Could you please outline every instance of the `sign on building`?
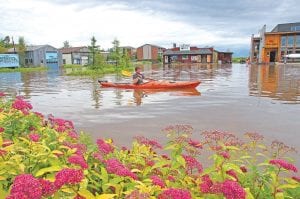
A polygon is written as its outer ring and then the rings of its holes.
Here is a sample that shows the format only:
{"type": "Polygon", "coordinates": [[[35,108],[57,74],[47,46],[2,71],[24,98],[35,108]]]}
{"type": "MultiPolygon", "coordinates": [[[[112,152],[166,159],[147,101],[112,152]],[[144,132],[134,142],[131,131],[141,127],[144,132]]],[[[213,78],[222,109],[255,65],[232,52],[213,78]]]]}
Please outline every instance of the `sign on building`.
{"type": "Polygon", "coordinates": [[[19,56],[16,54],[0,54],[0,68],[9,67],[19,67],[19,56]]]}
{"type": "Polygon", "coordinates": [[[181,44],[180,47],[180,51],[189,51],[190,49],[190,45],[188,44],[181,44]]]}

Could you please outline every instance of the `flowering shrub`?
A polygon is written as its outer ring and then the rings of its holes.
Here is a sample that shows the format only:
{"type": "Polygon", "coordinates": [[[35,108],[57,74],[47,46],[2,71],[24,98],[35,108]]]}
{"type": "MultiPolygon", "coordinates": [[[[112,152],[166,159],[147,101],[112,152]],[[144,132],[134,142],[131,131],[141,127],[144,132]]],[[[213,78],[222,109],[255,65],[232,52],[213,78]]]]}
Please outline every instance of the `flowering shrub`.
{"type": "Polygon", "coordinates": [[[188,199],[193,198],[261,199],[268,198],[297,198],[300,194],[300,178],[297,167],[293,164],[292,159],[288,157],[290,153],[294,153],[295,149],[276,140],[269,145],[265,144],[263,136],[255,133],[246,133],[245,138],[241,139],[231,133],[215,131],[194,135],[192,127],[187,125],[176,125],[168,127],[162,130],[170,140],[164,146],[159,142],[140,136],[135,138],[130,148],[118,147],[109,139],[105,140],[100,138],[94,143],[83,133],[77,133],[72,122],[49,115],[48,119],[40,113],[32,112],[32,105],[20,97],[9,101],[2,92],[0,94],[0,197],[10,199],[35,198],[75,198],[80,199],[87,198],[91,199],[130,198],[188,199]]]}

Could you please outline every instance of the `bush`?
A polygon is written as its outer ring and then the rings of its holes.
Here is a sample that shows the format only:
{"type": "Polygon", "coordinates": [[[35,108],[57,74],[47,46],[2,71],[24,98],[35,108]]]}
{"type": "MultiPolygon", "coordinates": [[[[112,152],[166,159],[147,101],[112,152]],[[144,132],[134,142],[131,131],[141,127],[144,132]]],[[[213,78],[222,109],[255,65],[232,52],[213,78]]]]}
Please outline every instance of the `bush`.
{"type": "Polygon", "coordinates": [[[168,143],[164,146],[156,141],[143,137],[135,137],[131,148],[117,147],[111,139],[104,140],[100,138],[94,144],[85,133],[78,134],[75,130],[73,123],[67,120],[56,118],[51,115],[47,118],[40,113],[30,111],[33,107],[22,98],[10,99],[5,98],[4,94],[0,92],[0,195],[7,198],[95,198],[99,199],[114,198],[174,198],[225,198],[229,199],[242,198],[297,198],[300,194],[300,178],[295,175],[298,171],[289,158],[284,158],[295,149],[275,140],[270,146],[265,145],[261,135],[254,133],[246,133],[243,141],[231,133],[215,131],[202,133],[202,139],[196,140],[191,138],[193,128],[187,125],[177,125],[166,127],[163,131],[169,139],[168,143]],[[205,154],[210,154],[209,160],[205,158],[205,154]]]}

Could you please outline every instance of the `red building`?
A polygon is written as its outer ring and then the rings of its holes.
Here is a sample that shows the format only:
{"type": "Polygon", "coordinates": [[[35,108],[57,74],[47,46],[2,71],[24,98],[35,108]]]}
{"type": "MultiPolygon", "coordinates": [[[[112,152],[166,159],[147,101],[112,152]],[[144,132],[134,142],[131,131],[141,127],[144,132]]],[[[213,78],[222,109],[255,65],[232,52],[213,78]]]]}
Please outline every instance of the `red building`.
{"type": "Polygon", "coordinates": [[[218,52],[218,61],[222,63],[222,64],[231,63],[232,63],[232,54],[234,53],[230,52],[218,52]]]}
{"type": "Polygon", "coordinates": [[[138,47],[136,52],[137,56],[137,60],[142,61],[142,60],[157,61],[161,58],[162,58],[163,52],[165,49],[165,48],[158,46],[149,44],[145,44],[145,45],[138,47]]]}

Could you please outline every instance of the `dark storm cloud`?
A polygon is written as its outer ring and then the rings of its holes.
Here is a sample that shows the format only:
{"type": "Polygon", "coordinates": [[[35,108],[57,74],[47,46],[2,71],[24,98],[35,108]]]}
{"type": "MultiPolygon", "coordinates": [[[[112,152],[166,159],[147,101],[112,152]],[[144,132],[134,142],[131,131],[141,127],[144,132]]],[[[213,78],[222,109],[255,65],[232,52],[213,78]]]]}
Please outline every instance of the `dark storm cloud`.
{"type": "Polygon", "coordinates": [[[297,0],[218,0],[148,0],[88,0],[84,1],[80,0],[53,0],[57,3],[70,4],[77,4],[79,9],[83,9],[105,4],[109,5],[116,4],[121,4],[126,5],[128,9],[132,9],[160,15],[163,17],[168,17],[174,20],[181,21],[197,26],[202,27],[206,29],[219,31],[230,34],[250,34],[257,31],[262,25],[267,24],[270,29],[278,23],[293,22],[300,21],[300,2],[297,0]]]}

